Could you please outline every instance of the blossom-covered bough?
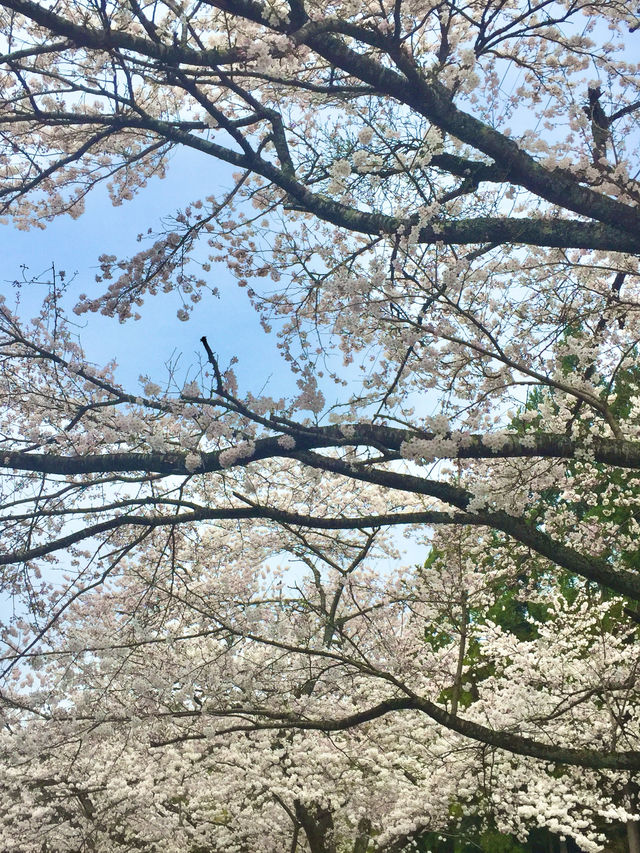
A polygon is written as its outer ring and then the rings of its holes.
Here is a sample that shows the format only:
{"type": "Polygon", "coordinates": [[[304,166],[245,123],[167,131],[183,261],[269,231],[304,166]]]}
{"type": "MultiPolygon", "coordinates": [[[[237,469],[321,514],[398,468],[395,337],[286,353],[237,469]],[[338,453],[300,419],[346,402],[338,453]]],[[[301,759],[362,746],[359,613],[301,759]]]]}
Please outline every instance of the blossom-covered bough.
{"type": "Polygon", "coordinates": [[[207,329],[195,381],[141,377],[140,388],[121,388],[112,368],[89,365],[54,292],[32,323],[0,305],[1,585],[16,601],[3,633],[0,846],[5,850],[292,851],[323,853],[400,851],[435,830],[452,831],[463,814],[523,837],[536,825],[594,851],[623,823],[631,853],[640,850],[636,775],[640,769],[638,685],[640,433],[638,262],[640,239],[638,15],[627,2],[361,2],[103,2],[3,0],[1,16],[0,204],[18,228],[40,227],[59,214],[81,215],[86,194],[103,181],[118,205],[163,173],[175,148],[232,166],[226,193],[188,201],[130,258],[101,255],[98,283],[74,308],[134,320],[147,297],[173,291],[183,320],[199,300],[215,296],[214,264],[223,261],[248,291],[266,329],[273,327],[300,388],[296,398],[281,401],[241,389],[207,329]],[[419,569],[399,552],[398,530],[423,549],[419,569]]]}

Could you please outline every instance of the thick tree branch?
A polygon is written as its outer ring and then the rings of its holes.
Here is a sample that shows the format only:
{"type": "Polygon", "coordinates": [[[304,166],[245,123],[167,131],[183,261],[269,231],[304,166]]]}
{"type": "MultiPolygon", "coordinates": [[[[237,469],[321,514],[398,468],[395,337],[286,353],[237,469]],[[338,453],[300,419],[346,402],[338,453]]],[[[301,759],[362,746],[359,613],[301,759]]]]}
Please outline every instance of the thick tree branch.
{"type": "MultiPolygon", "coordinates": [[[[279,436],[257,439],[252,455],[238,460],[235,464],[243,466],[264,459],[282,457],[304,460],[301,451],[346,447],[371,447],[396,454],[400,453],[403,444],[414,439],[425,439],[434,442],[431,452],[435,458],[480,459],[534,458],[572,459],[585,454],[581,443],[563,434],[532,433],[525,437],[505,434],[498,445],[490,434],[461,434],[454,449],[448,435],[443,436],[443,448],[439,449],[436,434],[364,423],[312,428],[291,426],[287,431],[295,439],[295,447],[289,450],[279,444],[279,436]]],[[[178,452],[164,453],[120,452],[77,456],[5,450],[0,453],[0,469],[34,471],[49,474],[69,475],[112,472],[139,472],[168,475],[189,475],[195,471],[186,466],[187,454],[178,452]]],[[[594,438],[590,448],[590,455],[594,462],[630,469],[640,469],[640,443],[623,440],[594,438]]],[[[224,470],[219,461],[221,451],[200,453],[201,463],[194,473],[206,473],[224,470]]],[[[203,403],[214,404],[215,400],[202,400],[203,403]]]]}
{"type": "Polygon", "coordinates": [[[542,743],[514,732],[493,729],[475,722],[450,714],[437,704],[413,694],[406,697],[386,700],[365,710],[339,718],[315,720],[305,720],[295,715],[275,712],[271,715],[272,721],[261,722],[260,717],[266,714],[249,709],[238,714],[256,715],[256,722],[244,723],[225,727],[221,734],[238,731],[298,729],[330,732],[347,730],[368,723],[389,713],[411,710],[422,712],[446,728],[472,740],[514,753],[556,763],[600,769],[636,771],[640,769],[640,751],[612,752],[605,750],[574,748],[542,743]]]}

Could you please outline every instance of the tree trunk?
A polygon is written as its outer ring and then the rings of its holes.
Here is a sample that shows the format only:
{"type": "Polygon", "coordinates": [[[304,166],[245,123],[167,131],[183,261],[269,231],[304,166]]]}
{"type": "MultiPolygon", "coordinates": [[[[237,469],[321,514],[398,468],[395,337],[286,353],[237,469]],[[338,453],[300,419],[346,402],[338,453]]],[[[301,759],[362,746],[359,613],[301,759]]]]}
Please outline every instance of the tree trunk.
{"type": "Polygon", "coordinates": [[[628,821],[626,824],[628,847],[629,853],[640,853],[640,826],[638,821],[628,821]]]}
{"type": "Polygon", "coordinates": [[[311,853],[336,853],[333,822],[331,811],[315,805],[306,806],[299,801],[295,801],[295,813],[306,835],[311,853]]]}
{"type": "Polygon", "coordinates": [[[358,834],[353,847],[353,853],[366,853],[369,844],[371,828],[371,820],[364,818],[359,821],[358,828],[358,834]]]}

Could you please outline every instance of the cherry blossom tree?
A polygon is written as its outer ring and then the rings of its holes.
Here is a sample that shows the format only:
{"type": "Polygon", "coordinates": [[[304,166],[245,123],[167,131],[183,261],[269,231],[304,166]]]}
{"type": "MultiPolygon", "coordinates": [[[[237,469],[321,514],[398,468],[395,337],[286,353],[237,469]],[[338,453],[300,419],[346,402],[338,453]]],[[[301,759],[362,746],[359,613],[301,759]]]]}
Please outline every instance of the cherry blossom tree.
{"type": "MultiPolygon", "coordinates": [[[[36,850],[44,837],[50,850],[220,850],[401,851],[433,829],[454,833],[458,819],[472,814],[520,837],[541,826],[563,836],[574,836],[586,852],[602,849],[604,824],[633,817],[625,787],[630,774],[559,765],[555,773],[543,762],[480,745],[431,719],[423,696],[438,692],[455,725],[457,709],[465,707],[463,728],[529,734],[546,744],[572,742],[573,754],[552,745],[556,757],[588,765],[615,754],[636,726],[637,657],[627,635],[617,635],[619,601],[592,603],[581,590],[574,598],[528,589],[527,608],[543,601],[547,618],[535,620],[536,639],[524,640],[499,625],[507,554],[498,563],[488,542],[443,542],[427,569],[386,580],[365,565],[375,548],[371,534],[347,544],[341,561],[333,543],[325,556],[321,537],[281,534],[280,546],[308,562],[312,573],[291,590],[278,569],[261,582],[230,530],[216,529],[202,539],[180,538],[178,562],[170,572],[147,539],[146,558],[119,580],[77,600],[48,649],[32,655],[6,704],[0,822],[4,850],[36,850]],[[215,573],[206,559],[229,550],[215,573]]],[[[251,539],[251,528],[235,535],[251,539]]]]}
{"type": "Polygon", "coordinates": [[[41,227],[58,214],[81,215],[86,194],[103,181],[119,205],[165,171],[172,150],[185,147],[236,169],[226,194],[187,201],[132,257],[101,256],[97,285],[74,309],[133,321],[145,300],[162,291],[179,295],[181,320],[201,298],[215,298],[215,265],[224,262],[249,293],[266,329],[274,328],[300,390],[294,399],[277,400],[242,389],[205,334],[196,380],[141,376],[139,388],[121,388],[111,366],[89,365],[54,293],[31,324],[1,305],[2,581],[17,605],[4,630],[5,792],[6,849],[33,850],[37,822],[50,828],[49,849],[250,850],[270,842],[273,850],[399,850],[431,829],[447,829],[456,810],[490,817],[520,837],[536,824],[597,850],[606,820],[627,821],[630,851],[639,851],[635,775],[640,767],[635,641],[640,593],[637,558],[640,439],[638,264],[640,242],[638,14],[624,2],[333,3],[214,0],[150,2],[2,1],[2,212],[19,228],[41,227]],[[409,568],[398,549],[397,529],[432,551],[424,568],[409,568]],[[527,637],[500,615],[509,605],[526,612],[527,637]]]}

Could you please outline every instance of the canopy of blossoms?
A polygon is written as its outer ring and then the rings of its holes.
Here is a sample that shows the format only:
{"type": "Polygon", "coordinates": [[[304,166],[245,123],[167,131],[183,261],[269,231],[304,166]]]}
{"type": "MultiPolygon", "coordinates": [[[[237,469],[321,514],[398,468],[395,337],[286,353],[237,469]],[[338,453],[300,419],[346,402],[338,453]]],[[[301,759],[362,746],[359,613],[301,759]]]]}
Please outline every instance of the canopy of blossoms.
{"type": "Polygon", "coordinates": [[[0,201],[3,216],[17,228],[43,227],[57,215],[81,216],[86,195],[101,183],[120,205],[164,173],[175,149],[191,149],[206,163],[228,163],[234,173],[224,193],[171,202],[131,256],[100,255],[97,280],[73,309],[133,322],[157,293],[176,294],[180,320],[216,292],[216,264],[226,264],[275,338],[299,388],[290,399],[274,399],[240,383],[205,335],[192,382],[156,374],[124,389],[113,369],[89,364],[64,309],[58,281],[33,322],[0,305],[0,578],[14,605],[3,624],[0,834],[4,850],[34,852],[45,827],[47,850],[362,853],[401,851],[434,831],[451,832],[467,817],[522,837],[538,826],[596,852],[623,825],[631,853],[640,850],[636,775],[640,767],[637,689],[638,541],[640,511],[639,214],[640,17],[627,1],[324,2],[240,0],[61,0],[55,4],[1,0],[0,201]],[[403,554],[401,535],[423,548],[422,566],[403,554]]]}

